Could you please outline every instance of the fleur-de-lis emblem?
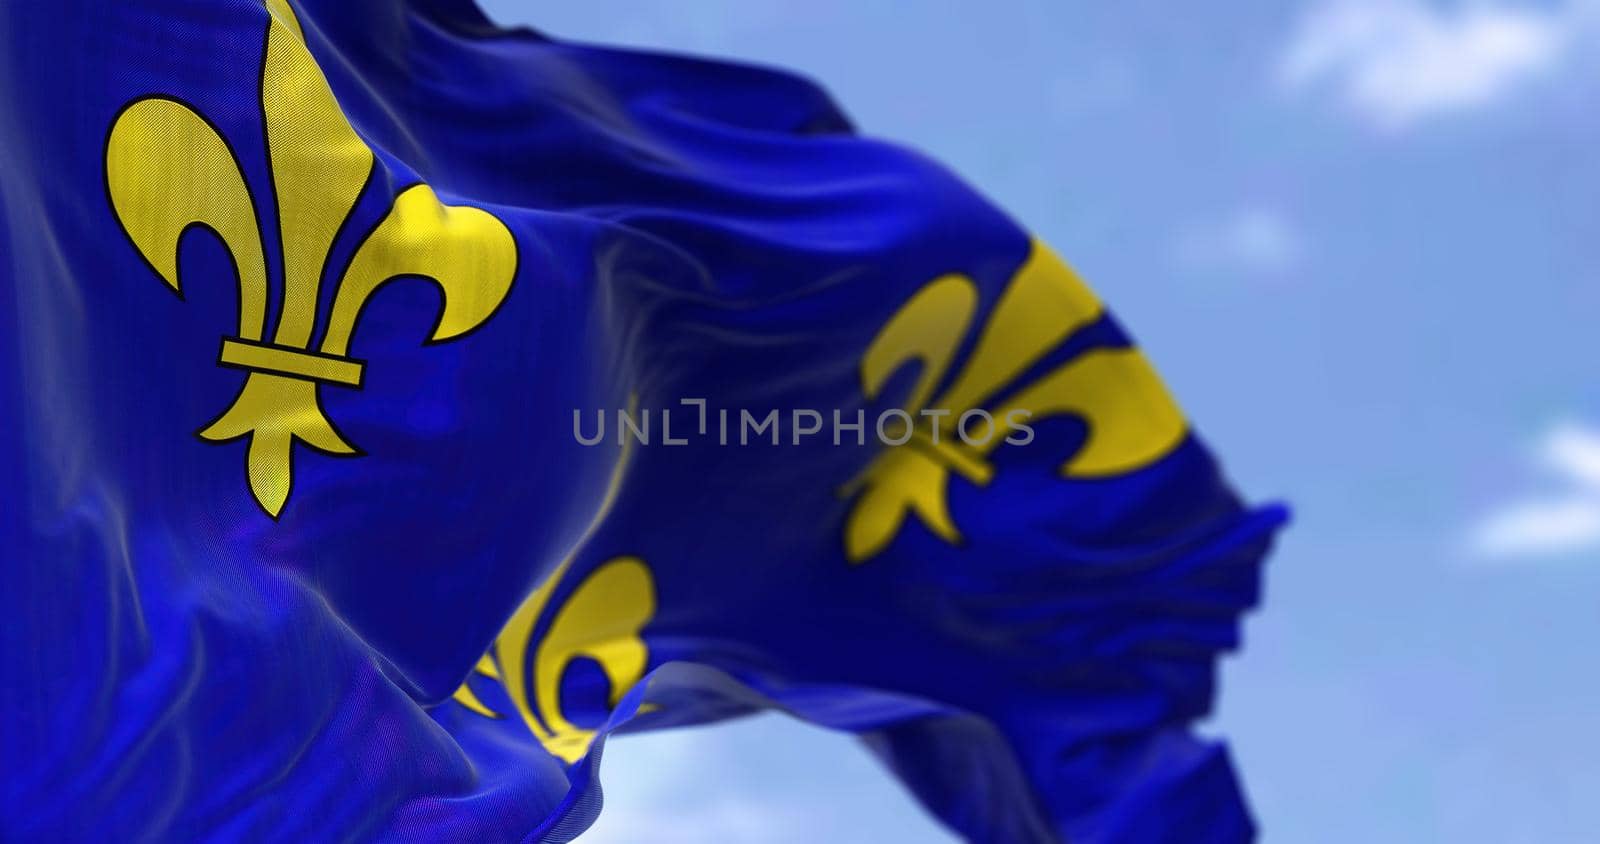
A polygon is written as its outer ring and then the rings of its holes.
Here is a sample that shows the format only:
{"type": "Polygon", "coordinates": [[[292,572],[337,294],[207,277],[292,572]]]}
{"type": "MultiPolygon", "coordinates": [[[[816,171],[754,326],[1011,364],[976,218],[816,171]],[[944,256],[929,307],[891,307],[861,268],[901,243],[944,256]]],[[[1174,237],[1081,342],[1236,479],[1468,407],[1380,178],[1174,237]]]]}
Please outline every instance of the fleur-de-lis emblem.
{"type": "Polygon", "coordinates": [[[237,332],[223,338],[217,363],[249,372],[231,406],[197,434],[204,440],[220,443],[248,437],[247,476],[254,499],[274,519],[280,514],[292,487],[291,455],[296,442],[331,455],[357,455],[357,449],[335,428],[319,404],[320,386],[361,387],[365,362],[348,356],[353,332],[364,305],[379,286],[401,277],[425,277],[439,286],[444,298],[429,342],[447,341],[469,332],[489,318],[507,295],[518,264],[515,240],[501,220],[478,208],[443,205],[427,185],[416,184],[399,192],[386,214],[360,243],[340,277],[320,342],[313,345],[321,281],[330,251],[375,170],[375,155],[348,123],[305,43],[303,32],[286,0],[266,0],[268,14],[260,90],[282,250],[282,291],[277,324],[269,339],[266,329],[269,289],[265,244],[254,199],[234,150],[222,133],[197,110],[175,98],[155,94],[127,104],[112,123],[105,154],[107,187],[115,217],[152,269],[181,297],[178,243],[191,226],[207,228],[223,242],[235,265],[240,290],[237,332]]]}
{"type": "MultiPolygon", "coordinates": [[[[606,683],[606,704],[613,708],[644,675],[650,652],[640,632],[654,616],[656,604],[654,581],[646,564],[635,556],[613,557],[590,573],[558,607],[550,607],[552,593],[570,567],[570,558],[524,601],[497,638],[492,650],[477,662],[476,673],[498,680],[530,731],[550,753],[571,764],[582,757],[596,738],[595,730],[573,723],[563,711],[561,680],[567,668],[577,659],[587,659],[599,666],[606,683]]],[[[465,682],[455,693],[454,700],[487,717],[501,717],[475,695],[465,682]]]]}
{"type": "Polygon", "coordinates": [[[1100,319],[1103,308],[1090,289],[1047,247],[1036,241],[1027,261],[996,302],[964,366],[937,398],[933,392],[946,378],[979,307],[977,285],[962,275],[947,275],[929,282],[890,318],[867,349],[860,366],[863,394],[876,400],[893,374],[913,362],[921,364],[904,411],[917,421],[903,446],[887,448],[840,492],[855,499],[843,531],[846,555],[850,563],[862,563],[881,552],[897,535],[908,513],[913,513],[936,535],[954,545],[962,539],[947,506],[947,485],[952,472],[979,487],[988,486],[995,473],[988,456],[1026,420],[1065,415],[1079,416],[1088,425],[1085,441],[1059,468],[1069,479],[1120,475],[1154,462],[1180,444],[1187,429],[1181,413],[1142,354],[1135,348],[1098,348],[1076,356],[1029,383],[1016,386],[1017,379],[1076,332],[1100,319]],[[961,416],[979,408],[990,415],[997,431],[977,445],[957,434],[961,416]]]}
{"type": "MultiPolygon", "coordinates": [[[[564,600],[552,605],[553,595],[572,568],[578,552],[598,530],[615,505],[634,452],[631,441],[624,441],[620,456],[612,468],[605,495],[570,553],[521,604],[499,633],[490,651],[477,662],[473,673],[499,681],[517,714],[549,753],[571,764],[584,756],[595,739],[597,731],[574,723],[563,711],[561,679],[570,665],[581,658],[599,665],[606,684],[606,705],[613,709],[643,677],[651,654],[642,632],[656,612],[656,584],[647,563],[635,556],[615,556],[591,571],[564,600]]],[[[480,701],[467,680],[458,687],[452,699],[476,713],[496,719],[502,715],[480,701]]],[[[629,413],[637,409],[637,396],[630,399],[629,413]]],[[[646,702],[638,712],[655,708],[646,702]]]]}

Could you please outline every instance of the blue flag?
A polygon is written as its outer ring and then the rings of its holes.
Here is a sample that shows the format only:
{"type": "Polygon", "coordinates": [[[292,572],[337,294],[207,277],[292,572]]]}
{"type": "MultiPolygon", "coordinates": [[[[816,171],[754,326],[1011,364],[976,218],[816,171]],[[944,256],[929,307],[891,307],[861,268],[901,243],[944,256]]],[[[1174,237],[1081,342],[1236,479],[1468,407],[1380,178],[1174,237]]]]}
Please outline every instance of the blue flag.
{"type": "Polygon", "coordinates": [[[0,5],[0,408],[5,412],[0,509],[0,840],[13,841],[571,840],[599,811],[598,763],[607,734],[715,721],[768,708],[857,736],[945,825],[974,841],[1246,841],[1253,827],[1224,748],[1191,732],[1213,703],[1217,656],[1236,645],[1281,508],[1245,509],[1144,356],[1063,260],[945,170],[905,148],[860,136],[824,92],[801,78],[763,68],[582,45],[494,27],[466,0],[63,0],[0,5]]]}

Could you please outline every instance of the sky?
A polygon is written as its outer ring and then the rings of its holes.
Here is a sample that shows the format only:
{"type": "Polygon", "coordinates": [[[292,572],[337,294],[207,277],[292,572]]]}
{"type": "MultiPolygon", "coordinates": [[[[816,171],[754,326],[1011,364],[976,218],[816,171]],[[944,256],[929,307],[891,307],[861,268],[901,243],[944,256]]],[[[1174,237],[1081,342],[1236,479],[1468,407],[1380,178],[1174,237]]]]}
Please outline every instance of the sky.
{"type": "MultiPolygon", "coordinates": [[[[487,0],[483,7],[502,24],[529,24],[555,36],[750,60],[793,68],[824,83],[866,133],[906,142],[939,157],[1065,255],[1130,327],[1247,497],[1291,501],[1297,517],[1270,563],[1265,604],[1246,624],[1246,648],[1225,663],[1219,712],[1203,729],[1229,739],[1267,842],[1593,842],[1600,821],[1600,471],[1600,396],[1593,326],[1600,309],[1600,73],[1600,3],[1390,0],[1237,0],[1228,4],[1070,0],[588,0],[582,3],[487,0]]],[[[851,739],[770,716],[713,728],[615,739],[606,750],[607,809],[587,842],[937,842],[950,840],[851,739]]]]}

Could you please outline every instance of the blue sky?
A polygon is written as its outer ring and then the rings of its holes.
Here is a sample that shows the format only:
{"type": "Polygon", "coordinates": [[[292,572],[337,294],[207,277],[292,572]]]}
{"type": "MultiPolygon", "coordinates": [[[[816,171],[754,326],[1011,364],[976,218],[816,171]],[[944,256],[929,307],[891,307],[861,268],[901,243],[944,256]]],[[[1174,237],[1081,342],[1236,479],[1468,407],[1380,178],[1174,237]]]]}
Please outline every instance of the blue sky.
{"type": "MultiPolygon", "coordinates": [[[[1268,842],[1581,842],[1600,828],[1600,517],[1600,398],[1592,326],[1600,307],[1600,108],[1600,4],[1584,2],[1435,4],[1417,0],[1177,2],[730,0],[487,1],[492,16],[572,38],[682,50],[788,66],[825,82],[866,132],[911,143],[944,160],[1055,246],[1087,276],[1139,338],[1247,495],[1291,499],[1299,517],[1271,564],[1266,606],[1248,621],[1246,651],[1228,662],[1216,730],[1231,739],[1268,842]]],[[[931,842],[948,840],[848,738],[768,717],[707,730],[616,740],[606,751],[607,812],[590,838],[597,842],[931,842]]]]}

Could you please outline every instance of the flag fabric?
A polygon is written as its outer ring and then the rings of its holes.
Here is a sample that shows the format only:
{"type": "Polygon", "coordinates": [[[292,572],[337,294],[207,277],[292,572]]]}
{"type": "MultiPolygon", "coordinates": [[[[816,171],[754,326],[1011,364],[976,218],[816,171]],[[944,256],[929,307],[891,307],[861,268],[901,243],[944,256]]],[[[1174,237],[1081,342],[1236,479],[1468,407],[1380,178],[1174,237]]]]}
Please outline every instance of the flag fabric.
{"type": "Polygon", "coordinates": [[[1247,841],[1253,826],[1225,747],[1193,731],[1212,707],[1217,656],[1237,645],[1239,617],[1257,601],[1260,563],[1284,510],[1243,506],[1139,349],[1062,259],[944,169],[907,148],[862,136],[820,88],[796,76],[752,66],[577,44],[491,25],[467,0],[63,0],[0,5],[0,401],[3,405],[0,608],[0,839],[11,841],[571,840],[597,816],[599,757],[608,734],[716,721],[768,708],[855,735],[948,827],[973,841],[1247,841]]]}

